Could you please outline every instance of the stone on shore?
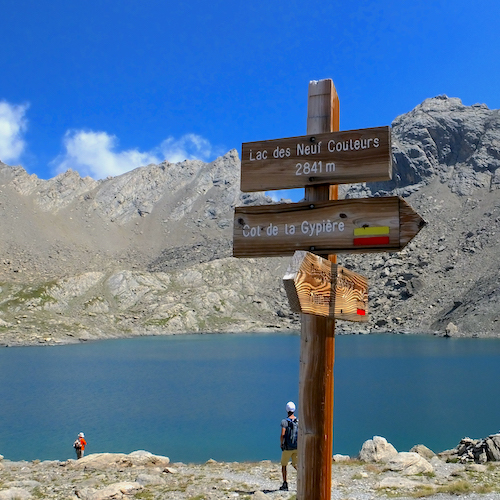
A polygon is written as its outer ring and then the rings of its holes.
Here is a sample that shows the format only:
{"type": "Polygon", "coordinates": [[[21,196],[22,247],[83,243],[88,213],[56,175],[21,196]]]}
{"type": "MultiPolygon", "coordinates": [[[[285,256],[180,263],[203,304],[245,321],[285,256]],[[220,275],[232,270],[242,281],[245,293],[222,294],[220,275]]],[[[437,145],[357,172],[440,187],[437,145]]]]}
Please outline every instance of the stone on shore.
{"type": "Polygon", "coordinates": [[[144,487],[137,482],[119,482],[121,483],[112,484],[103,488],[98,490],[91,488],[87,488],[77,489],[75,492],[77,497],[83,500],[112,500],[124,498],[128,496],[129,498],[139,492],[144,487]]]}
{"type": "Polygon", "coordinates": [[[374,436],[372,439],[365,441],[359,454],[359,459],[366,462],[385,462],[399,453],[392,444],[388,443],[386,439],[380,436],[374,436]]]}
{"type": "Polygon", "coordinates": [[[448,461],[458,460],[463,463],[469,462],[482,463],[500,461],[500,434],[493,434],[483,439],[472,439],[468,437],[463,438],[455,448],[439,453],[439,457],[448,461]]]}
{"type": "Polygon", "coordinates": [[[422,482],[402,477],[397,477],[391,476],[383,479],[377,485],[378,489],[392,489],[413,490],[422,486],[422,482]]]}
{"type": "Polygon", "coordinates": [[[400,472],[404,475],[409,476],[407,475],[427,474],[435,472],[432,465],[423,457],[417,453],[411,452],[401,452],[396,455],[391,457],[386,463],[386,467],[388,470],[400,472]]]}
{"type": "Polygon", "coordinates": [[[170,464],[170,458],[156,455],[146,451],[136,451],[129,454],[111,453],[102,453],[92,454],[75,461],[70,462],[70,466],[77,468],[83,468],[87,470],[96,470],[105,469],[111,467],[126,467],[149,466],[164,468],[170,464]]]}
{"type": "Polygon", "coordinates": [[[265,500],[268,498],[266,494],[261,491],[256,491],[253,496],[253,500],[265,500]]]}
{"type": "Polygon", "coordinates": [[[435,458],[436,454],[426,446],[421,444],[417,445],[416,445],[409,450],[410,452],[414,452],[419,454],[421,456],[428,460],[431,460],[434,456],[435,458]]]}
{"type": "Polygon", "coordinates": [[[485,445],[487,449],[487,455],[489,461],[500,461],[500,434],[494,434],[496,435],[491,435],[485,439],[485,445]]]}
{"type": "Polygon", "coordinates": [[[0,491],[0,500],[27,500],[32,498],[31,493],[25,489],[21,488],[15,487],[0,491]]]}
{"type": "MultiPolygon", "coordinates": [[[[431,473],[434,471],[433,467],[425,457],[414,451],[410,452],[398,452],[395,447],[384,438],[380,436],[374,436],[372,440],[367,440],[363,445],[359,455],[359,459],[366,462],[382,463],[386,464],[385,469],[399,472],[406,476],[413,475],[431,473]]],[[[432,457],[434,454],[429,449],[424,446],[420,447],[415,447],[415,449],[419,449],[422,453],[426,453],[432,457]]]]}

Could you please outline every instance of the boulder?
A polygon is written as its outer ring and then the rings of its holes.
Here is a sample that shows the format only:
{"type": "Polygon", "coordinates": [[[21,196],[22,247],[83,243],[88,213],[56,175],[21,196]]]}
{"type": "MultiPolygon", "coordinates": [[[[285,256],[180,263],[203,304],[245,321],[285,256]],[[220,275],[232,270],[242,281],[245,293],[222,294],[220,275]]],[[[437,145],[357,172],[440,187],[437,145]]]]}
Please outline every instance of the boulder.
{"type": "Polygon", "coordinates": [[[372,439],[365,441],[359,454],[359,459],[366,462],[386,462],[392,457],[397,455],[398,453],[392,444],[388,443],[385,438],[378,436],[374,436],[372,439]]]}
{"type": "Polygon", "coordinates": [[[142,485],[142,486],[153,485],[164,484],[165,480],[161,477],[159,475],[145,474],[139,474],[136,479],[136,482],[142,485]]]}
{"type": "Polygon", "coordinates": [[[169,465],[170,461],[169,457],[154,455],[146,451],[136,451],[129,454],[113,453],[102,453],[92,454],[75,461],[70,461],[70,465],[76,468],[82,468],[92,470],[96,470],[105,469],[111,467],[156,467],[163,468],[169,465]]]}
{"type": "Polygon", "coordinates": [[[421,486],[422,484],[421,482],[401,477],[387,477],[383,479],[378,483],[377,487],[378,489],[393,488],[399,489],[410,490],[415,489],[421,486]]]}
{"type": "Polygon", "coordinates": [[[119,482],[105,487],[105,488],[98,490],[91,488],[85,488],[76,490],[76,496],[83,500],[115,500],[125,498],[130,498],[141,490],[143,486],[136,482],[119,482]]]}
{"type": "Polygon", "coordinates": [[[432,458],[437,455],[431,450],[427,447],[425,445],[419,444],[420,445],[416,445],[409,450],[411,452],[417,453],[421,456],[428,460],[432,459],[432,458]]]}
{"type": "Polygon", "coordinates": [[[32,489],[41,486],[41,484],[39,481],[31,480],[27,479],[29,480],[23,480],[9,481],[5,483],[4,482],[4,486],[8,486],[10,488],[30,488],[32,489]]]}
{"type": "Polygon", "coordinates": [[[481,464],[490,461],[500,461],[500,434],[493,434],[484,439],[473,439],[466,437],[462,439],[455,449],[445,451],[439,454],[440,457],[448,461],[457,460],[463,463],[472,462],[481,464]]]}
{"type": "Polygon", "coordinates": [[[253,499],[256,500],[266,500],[268,497],[264,492],[260,491],[256,491],[253,495],[253,499]]]}
{"type": "Polygon", "coordinates": [[[465,470],[468,471],[472,472],[483,473],[487,472],[488,469],[486,465],[482,464],[472,463],[465,465],[465,470]]]}
{"type": "Polygon", "coordinates": [[[105,469],[110,467],[115,466],[125,460],[126,460],[127,454],[113,453],[98,453],[94,454],[90,454],[78,460],[71,460],[67,462],[70,467],[81,468],[91,470],[98,470],[105,469]]]}
{"type": "Polygon", "coordinates": [[[446,325],[445,332],[446,332],[445,335],[447,337],[452,337],[457,335],[458,333],[458,328],[454,323],[450,322],[446,325]]]}
{"type": "Polygon", "coordinates": [[[129,454],[128,458],[132,460],[134,466],[146,466],[165,467],[170,464],[170,460],[168,457],[164,456],[155,455],[151,453],[146,451],[141,450],[139,451],[135,451],[129,454]]]}
{"type": "Polygon", "coordinates": [[[22,488],[17,488],[15,487],[0,491],[0,500],[27,500],[32,498],[30,492],[22,488]]]}
{"type": "Polygon", "coordinates": [[[433,473],[435,468],[424,458],[417,453],[411,452],[401,452],[396,455],[391,457],[386,463],[386,469],[391,471],[400,472],[404,475],[411,475],[433,473]]]}
{"type": "Polygon", "coordinates": [[[489,461],[500,461],[500,434],[491,435],[485,439],[487,457],[489,461]]]}

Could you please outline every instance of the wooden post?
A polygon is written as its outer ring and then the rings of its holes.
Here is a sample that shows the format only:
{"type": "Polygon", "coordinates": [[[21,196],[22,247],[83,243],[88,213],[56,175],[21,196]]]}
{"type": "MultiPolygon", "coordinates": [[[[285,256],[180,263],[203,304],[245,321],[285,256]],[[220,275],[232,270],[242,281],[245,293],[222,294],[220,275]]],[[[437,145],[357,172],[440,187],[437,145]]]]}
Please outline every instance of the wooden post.
{"type": "MultiPolygon", "coordinates": [[[[331,477],[333,442],[333,388],[334,384],[333,371],[335,347],[335,319],[305,314],[301,314],[301,340],[299,386],[299,435],[297,500],[331,500],[331,477]]],[[[309,83],[308,102],[307,135],[339,131],[339,100],[332,80],[328,79],[309,83]]],[[[305,187],[305,197],[307,201],[338,200],[338,187],[327,185],[305,187]]],[[[336,264],[336,254],[325,257],[336,264]]]]}

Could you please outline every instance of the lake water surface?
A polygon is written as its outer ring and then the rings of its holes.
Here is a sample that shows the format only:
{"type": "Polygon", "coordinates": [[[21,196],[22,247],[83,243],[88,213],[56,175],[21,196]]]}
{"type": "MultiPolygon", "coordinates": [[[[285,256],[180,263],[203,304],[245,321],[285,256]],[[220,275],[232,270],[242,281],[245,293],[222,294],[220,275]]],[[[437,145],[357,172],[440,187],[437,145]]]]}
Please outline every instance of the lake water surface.
{"type": "MultiPolygon", "coordinates": [[[[141,449],[170,457],[172,461],[203,462],[210,458],[222,461],[278,460],[280,423],[287,400],[297,401],[300,340],[299,335],[265,334],[232,335],[228,334],[139,338],[50,347],[0,348],[0,453],[10,460],[59,459],[74,458],[72,444],[78,432],[84,431],[88,442],[87,452],[129,452],[141,449]]],[[[406,451],[421,442],[436,451],[453,448],[463,436],[481,438],[500,430],[500,340],[438,338],[432,336],[383,335],[336,336],[334,431],[334,453],[356,455],[365,441],[376,435],[384,436],[400,451],[406,451]]]]}

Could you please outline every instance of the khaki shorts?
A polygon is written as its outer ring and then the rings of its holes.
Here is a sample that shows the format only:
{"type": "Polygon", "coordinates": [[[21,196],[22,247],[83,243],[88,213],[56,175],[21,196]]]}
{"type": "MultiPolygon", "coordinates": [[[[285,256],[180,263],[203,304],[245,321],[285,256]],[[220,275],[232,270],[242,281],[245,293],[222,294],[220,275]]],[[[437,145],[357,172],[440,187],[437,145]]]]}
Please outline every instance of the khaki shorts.
{"type": "Polygon", "coordinates": [[[283,450],[282,452],[281,461],[281,465],[286,467],[291,459],[292,465],[293,467],[297,468],[297,449],[293,450],[283,450]]]}

